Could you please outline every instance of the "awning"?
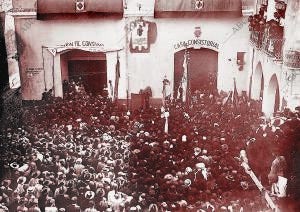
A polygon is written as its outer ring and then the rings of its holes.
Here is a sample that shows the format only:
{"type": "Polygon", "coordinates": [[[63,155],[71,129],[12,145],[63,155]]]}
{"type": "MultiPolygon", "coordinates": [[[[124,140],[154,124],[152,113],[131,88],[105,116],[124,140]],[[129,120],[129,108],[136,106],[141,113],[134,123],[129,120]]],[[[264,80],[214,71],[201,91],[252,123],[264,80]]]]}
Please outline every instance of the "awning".
{"type": "Polygon", "coordinates": [[[155,13],[180,13],[184,12],[203,13],[225,12],[230,12],[241,13],[242,11],[242,5],[241,0],[171,0],[173,1],[167,0],[156,0],[155,7],[155,13]]]}
{"type": "Polygon", "coordinates": [[[63,14],[70,13],[68,14],[77,13],[83,13],[85,12],[102,13],[123,14],[123,0],[37,0],[37,13],[40,14],[63,14]]]}

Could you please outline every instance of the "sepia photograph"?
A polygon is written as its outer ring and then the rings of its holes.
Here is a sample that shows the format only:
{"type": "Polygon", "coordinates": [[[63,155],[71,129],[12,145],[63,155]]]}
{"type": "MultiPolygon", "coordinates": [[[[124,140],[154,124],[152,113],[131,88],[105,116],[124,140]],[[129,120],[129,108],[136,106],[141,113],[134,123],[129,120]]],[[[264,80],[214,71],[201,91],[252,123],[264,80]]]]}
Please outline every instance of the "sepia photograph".
{"type": "Polygon", "coordinates": [[[0,0],[0,212],[300,212],[300,0],[0,0]]]}

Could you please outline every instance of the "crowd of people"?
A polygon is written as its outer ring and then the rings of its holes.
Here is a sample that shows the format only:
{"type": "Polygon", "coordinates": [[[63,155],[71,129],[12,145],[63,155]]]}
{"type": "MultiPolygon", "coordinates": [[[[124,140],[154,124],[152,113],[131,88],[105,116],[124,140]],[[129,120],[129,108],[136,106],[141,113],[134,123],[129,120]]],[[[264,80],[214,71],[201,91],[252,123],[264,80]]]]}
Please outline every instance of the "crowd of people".
{"type": "MultiPolygon", "coordinates": [[[[267,211],[268,207],[252,180],[241,165],[240,150],[246,150],[253,170],[259,174],[263,182],[267,181],[272,161],[277,158],[267,151],[270,147],[270,152],[280,145],[284,134],[294,135],[293,140],[297,139],[296,131],[287,126],[283,130],[277,123],[275,130],[265,127],[260,110],[260,103],[248,99],[244,96],[235,101],[228,101],[228,96],[224,93],[218,94],[205,91],[196,91],[188,104],[179,101],[170,101],[164,108],[146,107],[129,112],[127,106],[114,103],[108,97],[87,94],[80,83],[72,82],[63,86],[66,94],[64,99],[54,99],[42,105],[22,108],[23,115],[21,125],[17,127],[3,127],[1,134],[1,160],[0,211],[75,211],[215,211],[267,211]],[[168,129],[166,133],[164,114],[168,111],[168,129]],[[258,153],[263,145],[266,149],[262,153],[258,153]]],[[[294,113],[287,112],[292,119],[294,125],[297,117],[294,113]]],[[[299,173],[293,173],[294,179],[298,182],[299,173]]],[[[293,161],[292,157],[285,156],[287,161],[293,161]]],[[[300,165],[294,160],[294,166],[300,165]]],[[[285,147],[285,153],[290,151],[285,147]]]]}

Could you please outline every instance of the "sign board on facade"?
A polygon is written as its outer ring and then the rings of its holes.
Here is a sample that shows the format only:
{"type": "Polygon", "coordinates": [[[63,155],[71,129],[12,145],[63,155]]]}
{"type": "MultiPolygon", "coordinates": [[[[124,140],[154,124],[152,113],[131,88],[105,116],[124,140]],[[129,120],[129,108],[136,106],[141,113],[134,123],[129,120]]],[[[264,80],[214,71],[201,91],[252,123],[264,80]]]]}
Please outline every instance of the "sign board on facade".
{"type": "Polygon", "coordinates": [[[33,76],[37,75],[42,72],[43,68],[41,68],[29,67],[28,69],[27,67],[25,71],[28,78],[32,78],[33,76]]]}
{"type": "Polygon", "coordinates": [[[92,41],[84,41],[80,40],[82,41],[69,41],[67,42],[62,46],[67,47],[103,47],[104,45],[103,43],[92,41]]]}
{"type": "Polygon", "coordinates": [[[183,49],[186,48],[193,48],[197,49],[202,48],[207,48],[212,49],[216,51],[220,50],[219,49],[219,43],[215,42],[215,41],[200,39],[191,39],[189,40],[183,41],[177,42],[179,43],[174,44],[174,49],[177,50],[183,49]]]}

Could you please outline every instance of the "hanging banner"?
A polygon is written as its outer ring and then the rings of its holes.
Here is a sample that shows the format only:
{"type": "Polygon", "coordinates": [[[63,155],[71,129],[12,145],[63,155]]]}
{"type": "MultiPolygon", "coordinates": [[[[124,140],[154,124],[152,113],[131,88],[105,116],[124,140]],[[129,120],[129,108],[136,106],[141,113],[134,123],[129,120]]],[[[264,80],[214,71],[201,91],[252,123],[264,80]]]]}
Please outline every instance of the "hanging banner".
{"type": "Polygon", "coordinates": [[[133,22],[131,22],[130,27],[131,31],[130,50],[131,52],[142,53],[148,52],[150,51],[150,47],[148,34],[149,28],[149,23],[143,20],[137,20],[133,22]]]}
{"type": "Polygon", "coordinates": [[[155,12],[183,12],[187,11],[194,12],[208,12],[237,11],[241,11],[242,4],[241,1],[235,0],[171,0],[173,1],[167,0],[156,0],[155,5],[155,12]]]}
{"type": "Polygon", "coordinates": [[[106,13],[123,14],[123,1],[121,0],[112,0],[106,1],[100,0],[58,0],[60,1],[54,0],[37,0],[37,13],[40,14],[68,14],[85,12],[106,13]]]}

